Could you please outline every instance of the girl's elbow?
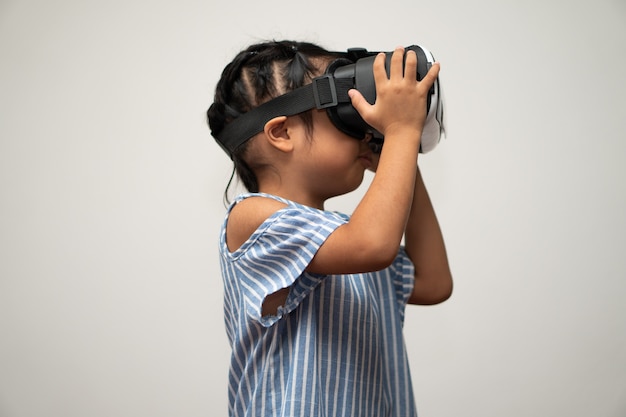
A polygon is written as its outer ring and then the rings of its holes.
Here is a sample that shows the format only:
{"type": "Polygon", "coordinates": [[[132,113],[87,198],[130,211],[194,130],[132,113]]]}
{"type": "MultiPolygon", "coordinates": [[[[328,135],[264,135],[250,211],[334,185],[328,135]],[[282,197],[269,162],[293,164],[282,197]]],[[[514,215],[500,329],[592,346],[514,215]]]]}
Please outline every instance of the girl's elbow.
{"type": "Polygon", "coordinates": [[[447,273],[436,277],[429,277],[432,279],[426,280],[416,277],[414,289],[409,301],[410,304],[425,305],[434,305],[442,303],[449,299],[453,293],[453,282],[451,274],[447,273]]]}
{"type": "Polygon", "coordinates": [[[452,296],[453,292],[453,282],[450,276],[445,282],[441,284],[439,289],[436,293],[434,297],[434,304],[438,304],[446,301],[452,296]]]}
{"type": "Polygon", "coordinates": [[[368,265],[367,270],[376,271],[382,270],[390,266],[394,261],[398,255],[399,245],[396,246],[392,245],[368,245],[361,255],[364,263],[368,265]]]}

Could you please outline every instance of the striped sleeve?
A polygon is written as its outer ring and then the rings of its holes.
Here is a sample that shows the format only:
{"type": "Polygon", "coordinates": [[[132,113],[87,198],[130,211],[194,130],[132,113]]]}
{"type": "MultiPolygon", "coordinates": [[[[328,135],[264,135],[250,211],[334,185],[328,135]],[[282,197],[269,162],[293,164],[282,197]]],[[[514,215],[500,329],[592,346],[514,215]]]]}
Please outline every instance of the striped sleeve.
{"type": "Polygon", "coordinates": [[[301,208],[288,207],[277,212],[263,223],[251,237],[250,244],[237,262],[242,279],[246,311],[250,318],[257,321],[265,327],[270,327],[284,315],[294,310],[303,299],[320,283],[324,276],[305,273],[306,268],[320,247],[334,230],[346,221],[337,214],[313,209],[305,211],[301,208]],[[291,287],[285,306],[279,308],[276,315],[262,317],[261,310],[264,299],[271,294],[285,287],[291,287]]]}
{"type": "Polygon", "coordinates": [[[401,247],[397,256],[390,267],[391,272],[393,276],[393,281],[397,299],[400,316],[403,323],[404,317],[405,308],[412,293],[414,285],[415,271],[414,265],[406,253],[403,247],[401,247]]]}

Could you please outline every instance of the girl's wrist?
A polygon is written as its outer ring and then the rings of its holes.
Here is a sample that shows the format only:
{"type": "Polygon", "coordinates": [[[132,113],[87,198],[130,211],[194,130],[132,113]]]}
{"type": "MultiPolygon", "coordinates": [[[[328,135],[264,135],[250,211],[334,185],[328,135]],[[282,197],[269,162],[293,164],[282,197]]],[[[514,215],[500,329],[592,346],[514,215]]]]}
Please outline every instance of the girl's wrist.
{"type": "Polygon", "coordinates": [[[392,142],[399,142],[406,148],[407,145],[413,145],[419,147],[421,139],[422,130],[411,127],[393,127],[386,130],[384,135],[385,139],[385,144],[392,142]]]}

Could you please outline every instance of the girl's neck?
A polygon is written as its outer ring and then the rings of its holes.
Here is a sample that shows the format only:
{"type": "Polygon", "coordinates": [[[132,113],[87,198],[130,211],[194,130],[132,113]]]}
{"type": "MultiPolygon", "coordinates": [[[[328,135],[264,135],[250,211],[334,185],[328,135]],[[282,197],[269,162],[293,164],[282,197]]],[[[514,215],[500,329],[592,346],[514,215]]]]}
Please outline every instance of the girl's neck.
{"type": "Polygon", "coordinates": [[[275,195],[294,202],[307,206],[323,210],[325,204],[326,198],[316,197],[313,196],[301,189],[290,190],[283,187],[264,187],[260,186],[259,192],[275,195]]]}

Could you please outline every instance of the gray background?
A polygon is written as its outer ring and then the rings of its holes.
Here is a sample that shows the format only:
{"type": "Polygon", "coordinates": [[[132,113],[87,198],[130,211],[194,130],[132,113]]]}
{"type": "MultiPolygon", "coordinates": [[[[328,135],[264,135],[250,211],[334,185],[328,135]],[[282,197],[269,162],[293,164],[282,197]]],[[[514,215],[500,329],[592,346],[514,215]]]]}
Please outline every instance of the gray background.
{"type": "MultiPolygon", "coordinates": [[[[456,284],[454,296],[442,306],[408,308],[405,330],[421,417],[624,416],[626,412],[626,219],[625,157],[626,153],[626,6],[623,0],[571,1],[474,1],[298,2],[272,0],[263,2],[157,1],[0,0],[0,417],[226,416],[226,387],[229,350],[222,322],[221,289],[216,243],[223,214],[222,194],[230,173],[230,162],[210,137],[203,118],[221,69],[243,46],[270,38],[293,38],[316,42],[336,51],[357,45],[380,51],[417,42],[429,48],[442,63],[441,77],[447,101],[448,136],[435,151],[421,158],[422,169],[444,230],[456,284]]],[[[328,208],[351,211],[365,187],[329,202],[328,208]]]]}

